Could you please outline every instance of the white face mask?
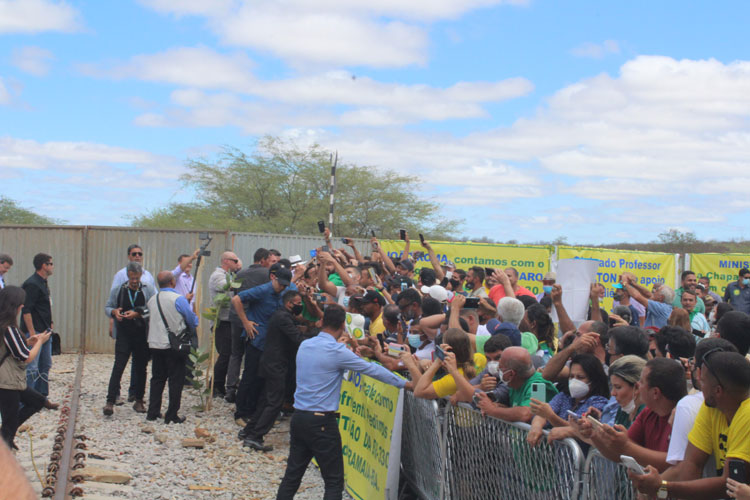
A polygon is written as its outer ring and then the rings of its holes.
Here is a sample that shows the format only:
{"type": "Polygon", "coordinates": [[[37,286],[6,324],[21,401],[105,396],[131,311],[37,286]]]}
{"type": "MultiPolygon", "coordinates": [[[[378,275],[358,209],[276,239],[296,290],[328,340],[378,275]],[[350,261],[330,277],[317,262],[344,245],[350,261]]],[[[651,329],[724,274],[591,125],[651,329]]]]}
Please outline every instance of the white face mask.
{"type": "Polygon", "coordinates": [[[487,364],[487,370],[489,374],[496,377],[499,371],[499,361],[489,361],[487,364]]]}
{"type": "Polygon", "coordinates": [[[589,384],[574,378],[569,380],[569,384],[568,385],[570,396],[575,399],[581,398],[585,396],[590,391],[589,384]]]}
{"type": "Polygon", "coordinates": [[[622,407],[622,409],[624,412],[629,414],[630,413],[635,409],[635,401],[633,398],[628,404],[622,407]]]}

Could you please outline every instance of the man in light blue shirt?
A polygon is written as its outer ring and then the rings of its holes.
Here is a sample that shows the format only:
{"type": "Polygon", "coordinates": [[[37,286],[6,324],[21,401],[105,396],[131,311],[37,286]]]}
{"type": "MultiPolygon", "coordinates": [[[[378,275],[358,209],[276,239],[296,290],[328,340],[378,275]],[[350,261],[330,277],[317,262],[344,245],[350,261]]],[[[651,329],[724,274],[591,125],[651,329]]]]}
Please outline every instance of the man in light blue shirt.
{"type": "Polygon", "coordinates": [[[644,323],[644,327],[648,327],[653,326],[659,329],[666,325],[673,308],[672,303],[674,301],[675,291],[671,288],[665,285],[660,286],[658,289],[652,292],[640,284],[629,275],[623,275],[622,284],[629,294],[631,298],[646,307],[646,318],[644,323]]]}
{"type": "Polygon", "coordinates": [[[322,331],[316,336],[301,343],[296,358],[296,375],[297,387],[294,400],[295,409],[290,426],[290,448],[286,471],[278,490],[277,500],[293,499],[311,459],[316,459],[325,483],[324,499],[341,499],[344,486],[344,478],[342,446],[337,420],[342,378],[346,370],[358,372],[403,389],[409,383],[382,366],[366,361],[349,350],[346,345],[338,342],[345,329],[346,314],[343,308],[331,304],[324,312],[322,331]]]}

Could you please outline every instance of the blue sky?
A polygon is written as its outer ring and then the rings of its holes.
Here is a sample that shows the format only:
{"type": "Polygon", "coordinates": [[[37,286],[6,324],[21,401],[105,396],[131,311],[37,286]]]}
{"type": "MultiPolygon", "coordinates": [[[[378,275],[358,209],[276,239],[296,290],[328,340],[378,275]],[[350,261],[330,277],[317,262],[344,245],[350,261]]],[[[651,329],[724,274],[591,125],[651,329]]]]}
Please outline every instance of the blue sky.
{"type": "Polygon", "coordinates": [[[628,2],[453,0],[322,0],[318,1],[166,0],[120,1],[0,0],[0,157],[1,193],[36,211],[78,224],[125,225],[129,216],[194,196],[177,181],[188,158],[214,157],[224,144],[250,151],[257,137],[269,134],[337,150],[342,160],[396,170],[421,177],[420,195],[443,203],[445,214],[465,218],[464,236],[531,242],[564,236],[572,243],[649,241],[668,228],[694,231],[700,239],[750,238],[745,227],[750,205],[745,194],[750,176],[750,64],[747,60],[746,21],[750,16],[748,2],[628,2]]]}

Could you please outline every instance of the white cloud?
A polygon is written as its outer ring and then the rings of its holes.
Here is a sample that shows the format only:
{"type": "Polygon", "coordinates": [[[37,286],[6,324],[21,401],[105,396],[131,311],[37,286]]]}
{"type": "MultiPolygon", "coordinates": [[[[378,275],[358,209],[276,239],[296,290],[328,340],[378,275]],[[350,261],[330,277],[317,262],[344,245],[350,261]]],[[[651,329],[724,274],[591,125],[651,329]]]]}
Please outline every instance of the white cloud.
{"type": "Polygon", "coordinates": [[[173,180],[178,177],[181,170],[173,158],[157,155],[148,152],[89,142],[50,142],[42,143],[32,140],[20,139],[6,136],[0,138],[0,171],[32,171],[34,176],[48,175],[56,177],[63,183],[80,184],[103,187],[122,187],[122,172],[113,177],[115,169],[127,168],[129,182],[138,184],[141,173],[149,169],[159,168],[173,180]]]}
{"type": "MultiPolygon", "coordinates": [[[[183,120],[186,114],[192,116],[186,124],[213,126],[253,121],[253,130],[264,123],[257,120],[257,115],[271,115],[265,126],[318,126],[329,125],[352,126],[382,126],[418,122],[424,120],[440,121],[450,119],[483,117],[487,115],[483,103],[503,101],[528,94],[534,86],[524,78],[512,78],[495,82],[459,82],[447,88],[440,88],[419,84],[412,85],[379,82],[365,76],[358,77],[346,71],[334,71],[279,80],[257,80],[253,73],[254,63],[241,53],[223,54],[204,47],[181,47],[154,54],[134,56],[127,62],[110,69],[87,64],[81,68],[86,74],[116,78],[129,78],[188,87],[174,91],[171,96],[172,104],[186,109],[165,112],[183,120]],[[344,107],[341,113],[332,113],[332,107],[344,107]],[[208,93],[201,89],[222,91],[218,93],[208,93]],[[223,115],[226,123],[217,122],[223,115]],[[205,117],[206,121],[199,120],[198,115],[205,117]]],[[[137,119],[137,124],[152,125],[174,123],[166,117],[159,117],[155,110],[150,111],[137,119]]]]}
{"type": "Polygon", "coordinates": [[[585,58],[600,59],[610,54],[620,54],[620,47],[617,41],[613,40],[606,40],[600,44],[589,42],[584,43],[570,50],[570,53],[575,56],[585,58]]]}
{"type": "Polygon", "coordinates": [[[77,31],[80,27],[79,16],[78,12],[64,1],[42,0],[0,0],[0,33],[36,33],[48,31],[69,32],[77,31]]]}
{"type": "Polygon", "coordinates": [[[50,61],[54,59],[52,52],[43,48],[32,46],[19,48],[14,50],[12,54],[12,64],[21,70],[27,73],[38,76],[43,76],[48,73],[50,61]]]}
{"type": "Polygon", "coordinates": [[[296,65],[320,64],[383,67],[395,67],[426,64],[428,40],[425,24],[444,19],[454,19],[471,10],[502,4],[526,5],[528,0],[418,0],[413,2],[361,0],[324,0],[312,3],[305,0],[220,1],[216,9],[209,8],[206,3],[195,0],[141,0],[141,3],[159,12],[206,17],[211,30],[225,43],[265,51],[296,65]]]}

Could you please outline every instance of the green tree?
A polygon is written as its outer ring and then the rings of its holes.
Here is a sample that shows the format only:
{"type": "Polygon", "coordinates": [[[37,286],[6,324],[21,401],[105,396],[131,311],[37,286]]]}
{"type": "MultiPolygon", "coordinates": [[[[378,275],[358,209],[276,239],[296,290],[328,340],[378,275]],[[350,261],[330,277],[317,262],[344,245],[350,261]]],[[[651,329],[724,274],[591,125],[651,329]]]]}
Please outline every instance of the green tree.
{"type": "MultiPolygon", "coordinates": [[[[134,225],[143,227],[212,228],[240,231],[297,234],[309,234],[315,230],[317,220],[328,220],[330,171],[330,153],[318,145],[302,148],[293,143],[272,137],[265,137],[259,141],[255,151],[249,155],[235,148],[225,148],[218,161],[213,162],[203,159],[189,160],[187,166],[189,171],[180,178],[184,184],[195,191],[197,200],[189,203],[176,203],[133,218],[134,225]]],[[[379,235],[396,235],[399,227],[422,233],[429,238],[444,238],[456,233],[462,221],[440,218],[440,204],[419,197],[420,181],[417,177],[402,175],[392,171],[340,162],[337,166],[334,230],[336,234],[358,237],[368,237],[372,229],[379,235]]]]}
{"type": "Polygon", "coordinates": [[[4,196],[0,196],[0,224],[13,224],[36,225],[46,225],[63,224],[65,221],[40,215],[30,210],[23,208],[14,200],[4,196]]]}

